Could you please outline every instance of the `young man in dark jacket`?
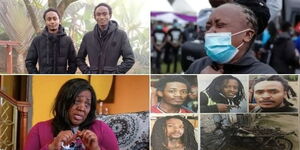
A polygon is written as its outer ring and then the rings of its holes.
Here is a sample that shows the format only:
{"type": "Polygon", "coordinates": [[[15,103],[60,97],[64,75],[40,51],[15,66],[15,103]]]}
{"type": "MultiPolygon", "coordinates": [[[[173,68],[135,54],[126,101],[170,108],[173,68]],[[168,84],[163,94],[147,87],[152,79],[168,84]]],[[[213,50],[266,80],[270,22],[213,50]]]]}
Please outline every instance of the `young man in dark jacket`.
{"type": "Polygon", "coordinates": [[[101,3],[95,7],[94,12],[94,17],[97,22],[95,26],[93,31],[88,32],[83,38],[76,60],[78,66],[82,73],[89,74],[124,74],[133,66],[134,62],[134,55],[128,39],[126,33],[118,28],[117,22],[110,20],[112,14],[112,10],[110,6],[104,3],[101,3]],[[118,60],[120,56],[124,57],[122,63],[118,65],[118,60]],[[88,54],[89,62],[90,66],[88,66],[85,59],[88,54]]]}
{"type": "Polygon", "coordinates": [[[67,36],[65,32],[64,33],[64,28],[60,24],[60,15],[56,9],[50,8],[44,12],[43,18],[45,19],[46,26],[41,35],[35,37],[30,47],[25,61],[27,70],[29,74],[75,74],[77,66],[76,65],[76,52],[71,38],[67,36]],[[36,66],[38,61],[39,67],[36,66]]]}

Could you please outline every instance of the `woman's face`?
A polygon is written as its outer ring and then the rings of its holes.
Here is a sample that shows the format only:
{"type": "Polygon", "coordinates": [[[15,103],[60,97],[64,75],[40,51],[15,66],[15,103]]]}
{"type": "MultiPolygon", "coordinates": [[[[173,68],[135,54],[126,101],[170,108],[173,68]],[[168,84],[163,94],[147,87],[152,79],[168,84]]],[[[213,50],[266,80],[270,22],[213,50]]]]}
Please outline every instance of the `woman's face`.
{"type": "Polygon", "coordinates": [[[184,133],[184,127],[183,122],[179,119],[173,118],[166,120],[166,133],[168,138],[171,139],[176,139],[181,138],[184,133]]]}
{"type": "Polygon", "coordinates": [[[239,86],[238,81],[234,79],[229,79],[224,81],[223,90],[223,95],[228,98],[233,98],[237,95],[239,86]]]}
{"type": "MultiPolygon", "coordinates": [[[[247,29],[249,28],[249,25],[247,25],[248,20],[247,22],[246,15],[241,11],[244,11],[240,7],[233,4],[225,4],[218,7],[213,11],[208,20],[206,26],[206,33],[230,32],[233,34],[247,29]]],[[[251,41],[253,35],[252,33],[250,38],[249,32],[254,33],[252,30],[249,30],[233,36],[231,38],[232,46],[237,47],[243,43],[243,42],[246,43],[251,41]]],[[[246,47],[244,43],[239,49],[238,54],[233,58],[231,62],[238,60],[247,50],[247,45],[246,47]]]]}
{"type": "Polygon", "coordinates": [[[69,118],[73,126],[78,126],[82,123],[84,122],[88,115],[90,111],[91,107],[91,103],[92,99],[91,93],[89,90],[85,90],[81,92],[80,92],[78,96],[77,96],[73,105],[69,108],[68,113],[69,118]]]}

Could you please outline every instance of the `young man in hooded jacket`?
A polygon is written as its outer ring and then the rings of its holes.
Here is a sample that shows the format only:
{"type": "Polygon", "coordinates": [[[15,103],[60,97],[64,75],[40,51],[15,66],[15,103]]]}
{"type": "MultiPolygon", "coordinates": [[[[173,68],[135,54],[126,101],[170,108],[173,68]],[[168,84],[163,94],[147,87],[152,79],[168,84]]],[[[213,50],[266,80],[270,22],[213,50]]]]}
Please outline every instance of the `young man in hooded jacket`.
{"type": "Polygon", "coordinates": [[[59,12],[55,9],[49,7],[44,13],[43,17],[45,21],[46,26],[41,35],[34,38],[28,51],[28,53],[25,61],[27,70],[29,74],[75,74],[77,66],[76,65],[76,54],[74,46],[71,38],[64,33],[64,28],[60,24],[60,16],[59,12]],[[38,68],[36,65],[38,62],[38,68]]]}
{"type": "Polygon", "coordinates": [[[133,65],[135,61],[133,52],[128,39],[126,33],[118,28],[117,22],[110,20],[112,13],[112,9],[107,3],[101,3],[95,7],[94,12],[94,17],[97,22],[95,26],[93,31],[88,32],[83,38],[76,60],[78,66],[82,73],[87,74],[125,74],[133,65]],[[122,56],[123,60],[121,64],[118,65],[118,59],[122,56]],[[89,62],[90,66],[88,66],[85,59],[88,54],[89,62]]]}

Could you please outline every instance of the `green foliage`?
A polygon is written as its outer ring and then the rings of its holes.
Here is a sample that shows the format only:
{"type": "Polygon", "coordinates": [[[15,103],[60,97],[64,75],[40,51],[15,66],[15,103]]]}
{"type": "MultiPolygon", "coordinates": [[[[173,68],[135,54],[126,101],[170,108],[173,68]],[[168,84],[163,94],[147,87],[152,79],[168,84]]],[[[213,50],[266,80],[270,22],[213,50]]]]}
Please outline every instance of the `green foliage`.
{"type": "Polygon", "coordinates": [[[285,75],[282,77],[289,81],[298,81],[298,76],[296,75],[285,75]]]}
{"type": "MultiPolygon", "coordinates": [[[[115,18],[119,24],[121,28],[123,28],[127,33],[130,40],[130,42],[135,54],[137,62],[138,63],[143,66],[144,66],[144,69],[140,68],[136,69],[141,69],[146,72],[143,73],[149,73],[149,54],[150,50],[149,45],[149,24],[143,26],[143,21],[147,21],[150,20],[149,16],[142,16],[141,18],[141,14],[148,14],[143,12],[148,10],[142,8],[146,5],[144,1],[136,0],[116,0],[109,3],[112,6],[113,10],[113,18],[115,18]]],[[[135,73],[137,72],[132,72],[135,73]]]]}

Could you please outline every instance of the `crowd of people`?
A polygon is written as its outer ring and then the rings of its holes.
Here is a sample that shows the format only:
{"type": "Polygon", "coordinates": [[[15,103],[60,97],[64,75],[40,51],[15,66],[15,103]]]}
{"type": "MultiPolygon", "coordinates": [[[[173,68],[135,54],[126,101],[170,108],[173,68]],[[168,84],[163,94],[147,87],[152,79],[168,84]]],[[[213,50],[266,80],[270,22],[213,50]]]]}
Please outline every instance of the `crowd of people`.
{"type": "Polygon", "coordinates": [[[271,2],[268,0],[256,0],[252,1],[240,0],[208,0],[213,8],[200,11],[198,22],[185,24],[185,28],[179,26],[178,22],[174,19],[173,24],[168,24],[161,21],[153,21],[151,28],[152,36],[151,45],[151,72],[156,74],[165,73],[208,74],[216,73],[227,74],[296,74],[300,66],[299,58],[300,38],[300,20],[295,20],[292,24],[281,15],[283,8],[283,0],[278,0],[271,2]],[[176,44],[173,43],[174,39],[174,28],[178,32],[176,44]],[[178,64],[181,64],[182,71],[178,71],[178,64]],[[173,64],[173,72],[170,68],[170,64],[173,64]]]}

